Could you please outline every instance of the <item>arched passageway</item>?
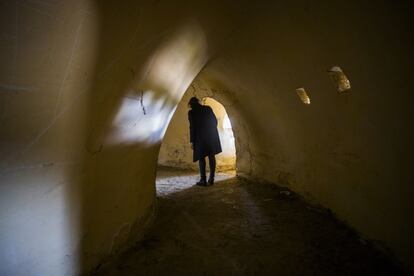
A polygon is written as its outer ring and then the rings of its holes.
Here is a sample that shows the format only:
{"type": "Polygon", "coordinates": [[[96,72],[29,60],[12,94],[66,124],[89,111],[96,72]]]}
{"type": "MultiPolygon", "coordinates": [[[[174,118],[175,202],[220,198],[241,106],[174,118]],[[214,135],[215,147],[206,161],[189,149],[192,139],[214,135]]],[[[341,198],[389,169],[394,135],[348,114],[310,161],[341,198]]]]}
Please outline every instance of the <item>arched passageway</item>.
{"type": "MultiPolygon", "coordinates": [[[[219,120],[218,128],[224,131],[226,115],[216,108],[229,110],[233,122],[235,134],[225,133],[234,147],[228,149],[229,156],[223,158],[223,164],[237,160],[236,168],[242,167],[242,172],[251,173],[259,168],[253,164],[255,156],[251,151],[257,142],[248,128],[251,118],[246,118],[227,89],[211,91],[204,71],[192,83],[179,103],[166,132],[159,154],[156,184],[157,188],[157,216],[141,242],[137,243],[135,247],[118,256],[111,264],[97,272],[96,275],[109,276],[134,274],[155,275],[190,275],[194,274],[211,275],[311,275],[361,275],[371,273],[379,275],[401,275],[402,270],[377,251],[369,241],[362,238],[345,224],[336,220],[331,211],[320,206],[307,203],[300,195],[287,188],[273,184],[239,178],[232,174],[220,174],[215,185],[207,188],[194,186],[199,177],[197,165],[192,163],[188,134],[187,105],[189,98],[195,95],[202,99],[203,103],[214,107],[218,102],[213,97],[220,98],[223,103],[215,107],[219,120]],[[242,155],[232,156],[233,149],[242,155]]],[[[302,99],[300,94],[294,97],[300,103],[302,99]]]]}
{"type": "MultiPolygon", "coordinates": [[[[169,208],[182,215],[175,226],[161,221],[172,221],[172,216],[160,214],[151,231],[158,237],[144,239],[144,247],[160,236],[158,232],[170,227],[174,234],[152,252],[157,253],[176,243],[178,253],[187,254],[204,248],[210,257],[218,252],[212,247],[223,248],[222,264],[213,258],[209,265],[226,270],[250,272],[243,264],[256,268],[262,259],[250,256],[250,251],[259,256],[256,245],[269,250],[262,260],[271,267],[270,259],[283,265],[288,258],[300,275],[305,266],[310,272],[319,261],[321,271],[333,274],[338,261],[343,265],[353,259],[351,251],[331,251],[349,243],[362,258],[376,260],[366,265],[355,260],[357,272],[376,272],[381,253],[358,246],[358,238],[343,239],[346,227],[334,220],[308,214],[313,207],[296,198],[324,206],[363,237],[370,240],[388,256],[388,264],[396,259],[410,271],[414,269],[413,219],[412,128],[412,20],[412,1],[378,1],[374,4],[358,0],[340,1],[246,1],[206,0],[188,1],[21,0],[17,1],[0,1],[0,55],[2,62],[0,75],[0,275],[77,275],[90,272],[140,240],[154,220],[157,211],[155,181],[160,145],[174,110],[185,93],[217,99],[227,109],[235,137],[237,175],[249,180],[255,188],[240,180],[202,190],[189,189],[178,193],[169,208]],[[317,225],[325,225],[332,236],[324,243],[317,225]],[[286,187],[299,196],[294,199],[279,192],[277,187],[286,187]],[[237,242],[233,242],[232,232],[215,231],[216,227],[237,229],[237,242]],[[214,243],[207,238],[217,232],[227,238],[214,243]],[[331,81],[342,79],[341,71],[350,79],[339,85],[331,81]],[[273,255],[280,246],[286,248],[284,256],[273,255]],[[274,183],[274,190],[261,187],[261,182],[274,183]],[[289,209],[285,215],[275,212],[283,207],[289,209]],[[307,263],[300,263],[301,255],[309,257],[307,263]],[[207,246],[197,243],[204,235],[207,246]],[[183,228],[190,230],[178,237],[183,228]],[[189,214],[188,206],[197,212],[189,214]],[[223,208],[210,209],[210,204],[223,208]],[[283,233],[283,224],[290,233],[283,233]]],[[[165,259],[164,268],[171,268],[176,261],[174,253],[165,259]]],[[[200,268],[206,255],[195,255],[200,268]]],[[[344,273],[358,274],[349,267],[342,267],[344,273]]],[[[159,258],[148,258],[149,262],[157,266],[159,258]]]]}
{"type": "MultiPolygon", "coordinates": [[[[193,186],[200,179],[198,162],[193,162],[192,157],[193,152],[191,148],[189,139],[188,104],[189,99],[193,96],[190,89],[183,97],[176,109],[168,127],[162,142],[158,159],[158,164],[156,184],[157,195],[164,195],[179,191],[193,186]]],[[[236,172],[236,152],[234,135],[229,117],[224,106],[216,100],[210,97],[204,97],[199,101],[203,104],[211,107],[218,121],[217,126],[221,144],[222,152],[216,155],[216,183],[235,176],[236,172]]],[[[209,170],[208,164],[207,169],[209,170]]]]}

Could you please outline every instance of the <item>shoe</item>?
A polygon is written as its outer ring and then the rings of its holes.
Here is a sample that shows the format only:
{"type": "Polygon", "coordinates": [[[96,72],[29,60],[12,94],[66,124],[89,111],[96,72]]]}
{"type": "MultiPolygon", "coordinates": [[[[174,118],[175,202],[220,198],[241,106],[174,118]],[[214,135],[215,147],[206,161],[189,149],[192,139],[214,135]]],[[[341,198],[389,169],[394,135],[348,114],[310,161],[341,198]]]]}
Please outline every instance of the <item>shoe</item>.
{"type": "Polygon", "coordinates": [[[209,178],[208,183],[209,185],[213,185],[214,183],[214,178],[209,178]]]}
{"type": "Polygon", "coordinates": [[[200,181],[196,183],[196,185],[201,186],[207,186],[207,184],[206,180],[200,180],[200,181]]]}

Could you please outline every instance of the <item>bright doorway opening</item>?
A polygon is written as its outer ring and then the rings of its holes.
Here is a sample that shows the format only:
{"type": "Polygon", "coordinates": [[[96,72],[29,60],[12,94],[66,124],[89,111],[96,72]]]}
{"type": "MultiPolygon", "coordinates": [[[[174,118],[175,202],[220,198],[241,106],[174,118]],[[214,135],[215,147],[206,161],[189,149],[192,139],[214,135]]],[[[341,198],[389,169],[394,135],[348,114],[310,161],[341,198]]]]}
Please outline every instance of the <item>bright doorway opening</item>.
{"type": "MultiPolygon", "coordinates": [[[[158,166],[156,183],[157,195],[164,196],[192,187],[199,179],[199,175],[198,162],[192,162],[192,151],[189,138],[188,106],[187,104],[192,95],[185,95],[179,104],[171,120],[161,145],[158,161],[158,166]]],[[[236,157],[235,140],[230,119],[225,108],[221,103],[214,99],[209,97],[204,97],[200,102],[211,107],[218,121],[217,126],[220,138],[222,149],[222,153],[216,155],[216,174],[215,181],[218,185],[222,181],[231,178],[235,176],[236,162],[236,157]]]]}

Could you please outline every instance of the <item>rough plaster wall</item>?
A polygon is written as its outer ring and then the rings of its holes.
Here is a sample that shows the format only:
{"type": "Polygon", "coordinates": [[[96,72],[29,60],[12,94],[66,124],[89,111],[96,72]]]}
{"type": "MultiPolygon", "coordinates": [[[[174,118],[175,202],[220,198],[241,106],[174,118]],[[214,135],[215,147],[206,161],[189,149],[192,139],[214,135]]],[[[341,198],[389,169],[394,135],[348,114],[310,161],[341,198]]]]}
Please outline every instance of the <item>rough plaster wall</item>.
{"type": "Polygon", "coordinates": [[[338,5],[339,1],[319,3],[294,1],[288,3],[274,3],[262,11],[255,22],[207,65],[202,74],[211,89],[228,90],[237,100],[237,107],[251,135],[246,139],[250,145],[251,165],[247,170],[251,177],[274,182],[285,185],[332,210],[340,219],[344,220],[363,235],[390,249],[397,258],[411,268],[414,261],[414,226],[412,218],[413,177],[410,171],[413,164],[411,159],[412,117],[410,105],[413,98],[410,83],[413,55],[410,47],[412,39],[409,33],[408,5],[387,1],[371,5],[348,1],[345,5],[338,5]],[[341,66],[350,79],[352,88],[349,94],[338,94],[326,71],[333,65],[341,66]],[[295,88],[305,87],[311,98],[311,105],[304,105],[296,95],[295,88]]]}
{"type": "MultiPolygon", "coordinates": [[[[189,137],[188,106],[188,102],[191,97],[194,96],[195,84],[193,84],[187,91],[178,105],[169,125],[161,145],[160,151],[158,159],[158,164],[165,166],[175,167],[185,169],[198,170],[198,162],[192,162],[192,158],[193,152],[190,146],[189,137]]],[[[217,125],[223,151],[216,156],[217,167],[218,171],[233,170],[235,169],[236,157],[233,131],[230,129],[224,129],[223,124],[224,119],[227,114],[223,105],[211,98],[207,97],[201,99],[202,104],[210,106],[213,110],[218,121],[218,127],[217,125]]]]}
{"type": "Polygon", "coordinates": [[[413,55],[408,1],[380,1],[375,4],[358,1],[302,1],[254,3],[223,1],[194,2],[164,1],[4,1],[0,2],[1,21],[0,118],[1,122],[0,227],[0,275],[71,275],[90,270],[104,259],[138,238],[154,207],[154,179],[160,139],[181,96],[206,61],[210,60],[196,80],[197,89],[223,103],[230,117],[236,141],[238,174],[279,182],[333,210],[337,215],[367,237],[385,244],[399,260],[412,267],[414,260],[412,201],[413,194],[411,105],[412,99],[411,74],[413,55]],[[332,65],[340,65],[351,80],[352,92],[347,95],[338,95],[326,71],[332,65]],[[305,107],[294,94],[297,87],[306,87],[313,103],[305,107]],[[180,48],[192,56],[181,56],[180,48]],[[197,41],[196,46],[185,41],[197,41]]]}
{"type": "Polygon", "coordinates": [[[2,62],[0,77],[1,138],[0,209],[0,275],[53,275],[76,274],[79,270],[79,255],[82,199],[79,195],[78,175],[71,173],[82,168],[80,161],[83,151],[78,147],[84,136],[85,121],[80,119],[86,114],[87,105],[85,95],[88,88],[93,82],[91,77],[96,61],[97,38],[99,29],[96,12],[90,2],[75,2],[69,6],[55,1],[38,3],[19,1],[2,1],[0,9],[1,13],[1,49],[0,53],[2,62]]]}
{"type": "Polygon", "coordinates": [[[218,42],[223,41],[233,29],[231,21],[237,19],[239,11],[226,8],[225,17],[217,6],[200,2],[198,8],[189,10],[185,3],[142,1],[80,1],[1,1],[1,39],[0,52],[2,63],[0,74],[1,143],[0,204],[0,275],[75,275],[92,270],[101,262],[138,239],[153,215],[155,195],[154,183],[156,162],[161,139],[171,116],[180,98],[216,47],[214,40],[205,41],[213,31],[218,42]]]}

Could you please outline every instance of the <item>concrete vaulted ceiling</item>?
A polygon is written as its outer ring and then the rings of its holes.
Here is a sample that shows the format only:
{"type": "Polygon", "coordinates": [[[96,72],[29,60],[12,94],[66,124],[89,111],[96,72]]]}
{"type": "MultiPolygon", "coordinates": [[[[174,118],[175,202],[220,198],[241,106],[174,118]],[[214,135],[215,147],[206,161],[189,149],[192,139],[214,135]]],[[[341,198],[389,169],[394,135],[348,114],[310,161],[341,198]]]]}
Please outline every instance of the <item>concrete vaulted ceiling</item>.
{"type": "Polygon", "coordinates": [[[411,72],[413,56],[411,49],[409,2],[382,1],[372,4],[355,1],[272,1],[259,2],[241,1],[50,1],[19,0],[1,2],[0,138],[0,275],[70,275],[89,271],[141,237],[154,214],[155,202],[154,180],[157,158],[162,138],[177,105],[185,93],[210,96],[222,102],[231,118],[236,140],[238,172],[242,175],[287,186],[312,201],[322,204],[363,235],[389,249],[399,261],[409,267],[414,261],[413,223],[411,218],[413,187],[411,152],[411,72]],[[351,92],[339,94],[327,71],[331,66],[340,66],[351,81],[351,92]],[[304,105],[294,91],[303,86],[310,96],[311,105],[304,105]]]}

